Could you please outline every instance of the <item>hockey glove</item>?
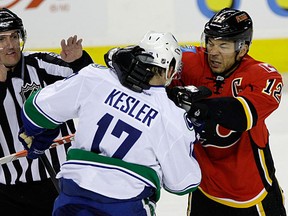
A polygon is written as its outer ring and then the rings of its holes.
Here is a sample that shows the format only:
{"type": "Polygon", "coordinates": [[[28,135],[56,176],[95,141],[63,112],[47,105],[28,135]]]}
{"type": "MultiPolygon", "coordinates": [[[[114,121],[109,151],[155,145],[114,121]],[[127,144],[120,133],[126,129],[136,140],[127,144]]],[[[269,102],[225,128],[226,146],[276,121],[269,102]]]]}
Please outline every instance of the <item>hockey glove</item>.
{"type": "Polygon", "coordinates": [[[208,108],[205,104],[201,103],[201,100],[206,98],[212,95],[212,94],[211,90],[204,86],[196,87],[192,85],[188,86],[184,86],[186,87],[178,86],[177,86],[167,90],[168,96],[178,107],[185,109],[187,113],[195,127],[196,132],[197,131],[201,131],[204,126],[204,121],[207,117],[208,112],[208,108]]]}
{"type": "Polygon", "coordinates": [[[27,136],[23,127],[22,127],[19,132],[18,138],[24,147],[28,152],[28,153],[27,157],[31,159],[35,159],[39,157],[43,154],[44,154],[45,150],[49,148],[55,138],[59,135],[60,129],[59,127],[55,129],[48,129],[41,133],[34,136],[27,136]]]}
{"type": "MultiPolygon", "coordinates": [[[[116,72],[119,80],[122,85],[136,92],[141,92],[145,89],[151,88],[149,82],[155,74],[148,68],[149,66],[145,62],[149,60],[149,58],[151,62],[154,57],[150,54],[143,51],[145,50],[138,46],[132,46],[124,48],[112,52],[110,55],[112,55],[112,66],[116,72]]],[[[109,60],[107,60],[109,65],[109,60]]],[[[109,53],[108,56],[109,58],[109,53]]]]}
{"type": "Polygon", "coordinates": [[[104,60],[107,66],[107,67],[112,68],[113,68],[112,63],[112,58],[115,53],[121,48],[118,47],[116,47],[111,49],[105,54],[104,55],[104,60]]]}
{"type": "Polygon", "coordinates": [[[186,87],[181,86],[177,86],[172,88],[172,89],[167,88],[167,93],[169,98],[179,107],[184,109],[188,112],[191,108],[196,102],[208,97],[212,95],[212,94],[211,90],[204,86],[197,87],[192,85],[188,86],[184,86],[186,87]]]}

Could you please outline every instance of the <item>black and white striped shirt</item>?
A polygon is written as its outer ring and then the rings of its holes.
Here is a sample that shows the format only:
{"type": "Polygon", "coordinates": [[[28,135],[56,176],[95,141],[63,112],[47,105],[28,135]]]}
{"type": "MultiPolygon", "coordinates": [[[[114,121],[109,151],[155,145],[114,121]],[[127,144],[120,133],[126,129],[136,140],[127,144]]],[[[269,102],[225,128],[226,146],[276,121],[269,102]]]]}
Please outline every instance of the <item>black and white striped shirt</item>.
{"type": "MultiPolygon", "coordinates": [[[[13,72],[8,71],[7,76],[7,80],[4,82],[0,82],[0,157],[2,157],[23,150],[23,146],[18,139],[18,133],[22,123],[20,116],[20,111],[24,101],[25,101],[32,92],[63,78],[77,71],[93,62],[88,54],[84,50],[81,58],[69,64],[60,59],[59,55],[53,53],[39,52],[23,52],[20,62],[17,65],[13,72]]],[[[22,158],[6,164],[0,165],[0,183],[8,185],[16,184],[19,182],[27,182],[43,180],[49,178],[44,166],[39,159],[32,160],[27,158],[22,158]]],[[[51,149],[45,153],[52,164],[56,172],[58,172],[62,163],[66,160],[66,151],[70,144],[70,143],[51,149]]],[[[64,136],[75,132],[73,120],[70,120],[61,126],[61,134],[58,136],[64,136]]]]}

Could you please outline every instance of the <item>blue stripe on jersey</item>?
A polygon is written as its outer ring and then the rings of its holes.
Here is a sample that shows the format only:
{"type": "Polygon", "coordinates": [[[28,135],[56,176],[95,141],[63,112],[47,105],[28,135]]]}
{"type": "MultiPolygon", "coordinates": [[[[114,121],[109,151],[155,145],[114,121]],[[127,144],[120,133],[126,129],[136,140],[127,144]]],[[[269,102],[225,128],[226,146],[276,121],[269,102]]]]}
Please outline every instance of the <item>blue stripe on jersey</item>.
{"type": "Polygon", "coordinates": [[[180,191],[177,191],[167,188],[164,184],[163,188],[164,186],[165,190],[169,191],[171,193],[179,195],[184,195],[192,192],[196,190],[198,187],[200,183],[201,182],[194,184],[192,184],[188,186],[184,189],[180,191]]]}

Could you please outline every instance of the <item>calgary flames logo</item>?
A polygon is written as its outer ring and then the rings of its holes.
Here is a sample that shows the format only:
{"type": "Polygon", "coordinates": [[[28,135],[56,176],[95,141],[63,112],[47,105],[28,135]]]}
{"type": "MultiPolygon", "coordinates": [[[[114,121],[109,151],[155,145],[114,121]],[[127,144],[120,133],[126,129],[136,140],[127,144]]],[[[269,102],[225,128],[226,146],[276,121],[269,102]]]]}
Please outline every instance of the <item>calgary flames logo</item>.
{"type": "Polygon", "coordinates": [[[211,146],[213,146],[219,148],[226,148],[231,146],[235,144],[240,138],[242,133],[240,132],[233,131],[225,128],[214,122],[210,122],[205,125],[205,129],[201,132],[200,133],[200,139],[202,143],[202,145],[206,147],[211,146]]]}

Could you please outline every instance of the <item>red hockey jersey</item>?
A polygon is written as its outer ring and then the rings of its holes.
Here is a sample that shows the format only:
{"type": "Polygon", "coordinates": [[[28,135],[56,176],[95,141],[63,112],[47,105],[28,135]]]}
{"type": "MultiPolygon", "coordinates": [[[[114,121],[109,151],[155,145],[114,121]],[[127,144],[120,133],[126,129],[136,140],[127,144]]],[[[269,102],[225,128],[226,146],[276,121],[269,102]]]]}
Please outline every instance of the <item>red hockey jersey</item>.
{"type": "MultiPolygon", "coordinates": [[[[281,76],[274,67],[266,63],[257,61],[248,55],[246,55],[239,66],[230,76],[225,78],[215,75],[210,71],[205,54],[201,48],[197,47],[187,47],[183,49],[183,67],[181,79],[173,82],[171,86],[182,85],[207,86],[213,93],[211,98],[232,96],[240,101],[244,108],[247,122],[247,129],[243,132],[239,132],[227,129],[217,123],[207,122],[205,140],[202,144],[195,145],[195,152],[202,171],[202,181],[199,188],[210,198],[220,203],[235,207],[248,207],[254,205],[262,200],[267,195],[267,190],[272,183],[275,170],[268,142],[269,133],[265,124],[265,120],[279,105],[281,98],[281,92],[283,85],[281,76]],[[256,118],[251,110],[251,103],[255,109],[257,117],[256,118]]],[[[231,123],[235,124],[234,119],[230,119],[231,123]]]]}

